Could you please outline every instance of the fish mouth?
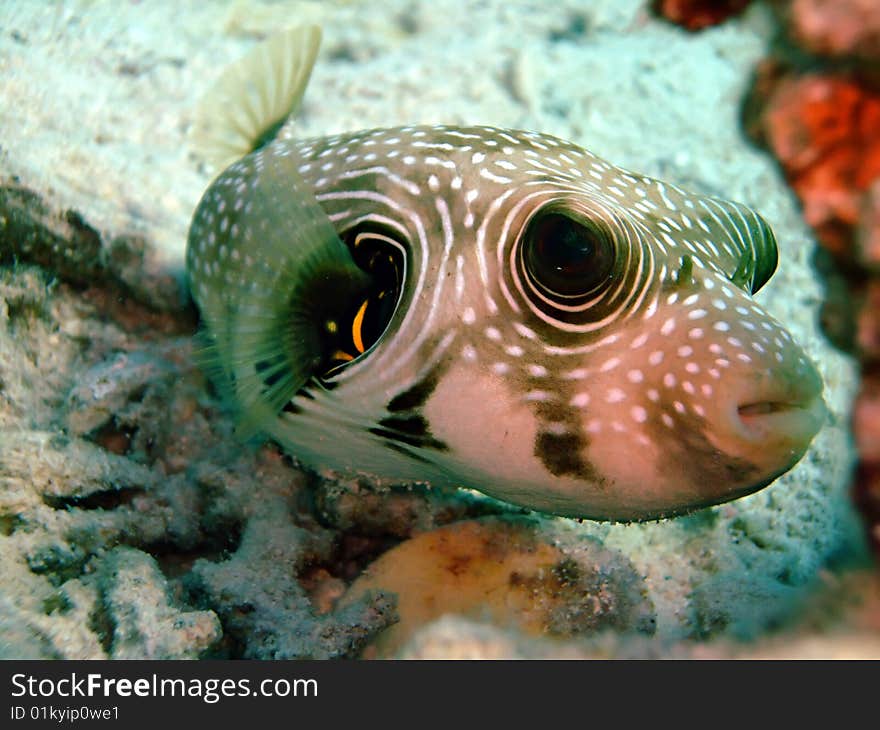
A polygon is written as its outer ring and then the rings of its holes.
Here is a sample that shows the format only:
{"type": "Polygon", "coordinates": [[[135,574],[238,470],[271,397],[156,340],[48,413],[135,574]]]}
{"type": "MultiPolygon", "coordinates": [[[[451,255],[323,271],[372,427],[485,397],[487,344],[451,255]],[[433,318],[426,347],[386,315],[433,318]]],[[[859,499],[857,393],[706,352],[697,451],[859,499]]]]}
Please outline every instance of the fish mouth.
{"type": "Polygon", "coordinates": [[[829,411],[822,397],[821,380],[809,378],[785,393],[770,393],[743,401],[736,407],[735,416],[736,429],[745,440],[754,443],[775,443],[784,442],[804,449],[827,420],[829,411]]]}
{"type": "Polygon", "coordinates": [[[785,353],[785,365],[765,370],[762,376],[748,379],[730,405],[736,404],[733,416],[735,430],[748,442],[766,442],[769,448],[774,444],[795,446],[805,450],[809,443],[827,419],[829,412],[822,397],[824,385],[816,366],[799,352],[785,353]]]}

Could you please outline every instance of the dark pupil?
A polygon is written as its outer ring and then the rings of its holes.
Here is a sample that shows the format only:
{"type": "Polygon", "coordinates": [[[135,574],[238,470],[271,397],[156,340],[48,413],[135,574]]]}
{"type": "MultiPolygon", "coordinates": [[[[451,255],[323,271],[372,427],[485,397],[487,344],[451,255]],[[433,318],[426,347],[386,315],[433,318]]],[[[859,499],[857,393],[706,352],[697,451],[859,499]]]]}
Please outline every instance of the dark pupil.
{"type": "Polygon", "coordinates": [[[356,292],[335,303],[334,331],[324,333],[326,356],[323,377],[330,376],[368,350],[379,340],[391,320],[400,297],[404,264],[401,251],[393,245],[391,237],[383,232],[356,229],[348,232],[343,239],[349,248],[355,263],[368,274],[370,283],[365,289],[356,292]]]}
{"type": "MultiPolygon", "coordinates": [[[[368,349],[381,337],[394,312],[400,291],[402,262],[398,259],[398,252],[380,239],[362,238],[357,250],[353,251],[356,263],[364,270],[371,274],[374,286],[360,299],[353,303],[357,306],[351,310],[356,312],[366,299],[367,303],[360,325],[360,335],[364,348],[368,349]]],[[[353,315],[346,320],[346,325],[354,319],[353,315]]]]}
{"type": "Polygon", "coordinates": [[[564,215],[554,213],[544,215],[530,225],[526,243],[526,264],[528,272],[538,285],[550,293],[565,296],[583,295],[592,291],[609,278],[613,267],[613,251],[610,242],[601,233],[579,223],[564,215]]]}

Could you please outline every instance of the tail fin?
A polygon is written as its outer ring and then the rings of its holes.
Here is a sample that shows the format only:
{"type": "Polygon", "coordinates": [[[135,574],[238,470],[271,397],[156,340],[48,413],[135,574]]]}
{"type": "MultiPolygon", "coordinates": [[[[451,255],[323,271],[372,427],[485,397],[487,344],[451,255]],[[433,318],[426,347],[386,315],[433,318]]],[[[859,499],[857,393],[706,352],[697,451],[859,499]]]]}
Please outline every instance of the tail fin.
{"type": "Polygon", "coordinates": [[[197,156],[218,171],[272,139],[286,119],[296,111],[301,102],[320,46],[321,32],[317,26],[300,26],[276,33],[259,44],[239,60],[228,66],[199,103],[190,133],[190,143],[197,156]]]}

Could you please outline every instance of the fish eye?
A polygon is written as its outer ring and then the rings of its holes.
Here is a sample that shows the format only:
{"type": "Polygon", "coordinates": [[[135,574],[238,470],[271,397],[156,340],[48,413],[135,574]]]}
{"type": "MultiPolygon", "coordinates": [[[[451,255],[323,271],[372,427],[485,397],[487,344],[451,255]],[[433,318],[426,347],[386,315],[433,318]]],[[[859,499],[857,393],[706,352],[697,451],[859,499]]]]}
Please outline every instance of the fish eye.
{"type": "Polygon", "coordinates": [[[534,285],[548,294],[562,298],[582,297],[595,291],[610,280],[614,268],[615,248],[609,234],[597,224],[588,221],[580,222],[562,213],[550,212],[539,216],[529,223],[525,233],[523,252],[525,270],[534,285]]]}
{"type": "Polygon", "coordinates": [[[401,298],[404,277],[405,247],[398,237],[383,229],[360,226],[341,234],[356,265],[369,275],[370,283],[366,290],[358,292],[350,301],[341,303],[342,314],[339,318],[325,323],[328,355],[328,368],[322,377],[331,377],[352,362],[367,354],[374,345],[379,341],[389,325],[401,298]]]}

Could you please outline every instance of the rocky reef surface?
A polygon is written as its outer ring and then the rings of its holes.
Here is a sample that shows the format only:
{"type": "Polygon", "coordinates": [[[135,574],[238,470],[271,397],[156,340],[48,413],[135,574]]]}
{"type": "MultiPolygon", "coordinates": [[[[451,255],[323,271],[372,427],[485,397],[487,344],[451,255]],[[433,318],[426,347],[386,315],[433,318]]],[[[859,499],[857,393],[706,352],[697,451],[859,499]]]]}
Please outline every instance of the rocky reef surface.
{"type": "MultiPolygon", "coordinates": [[[[0,573],[0,657],[96,657],[589,656],[738,655],[773,631],[826,632],[815,605],[835,605],[821,615],[851,616],[849,596],[862,594],[848,572],[865,557],[861,526],[848,492],[855,455],[848,427],[858,377],[853,361],[828,345],[817,326],[823,287],[810,265],[816,244],[779,169],[742,134],[739,115],[751,76],[775,32],[774,16],[759,3],[723,25],[693,35],[653,18],[648,4],[634,0],[473,2],[389,3],[203,2],[4,4],[0,8],[0,573]],[[361,485],[326,484],[300,471],[271,444],[256,448],[240,444],[214,395],[193,362],[194,312],[183,290],[181,264],[189,215],[210,179],[188,155],[185,136],[197,99],[226,64],[279,25],[320,22],[326,38],[298,124],[303,136],[406,123],[482,123],[539,130],[572,139],[617,164],[756,206],[773,226],[782,249],[780,270],[758,297],[818,362],[832,418],[799,465],[762,493],[686,517],[641,525],[598,524],[529,514],[473,493],[403,489],[377,493],[361,485]]],[[[878,628],[862,613],[826,646],[867,647],[858,633],[878,628]]],[[[778,637],[767,653],[786,651],[778,637]]]]}

